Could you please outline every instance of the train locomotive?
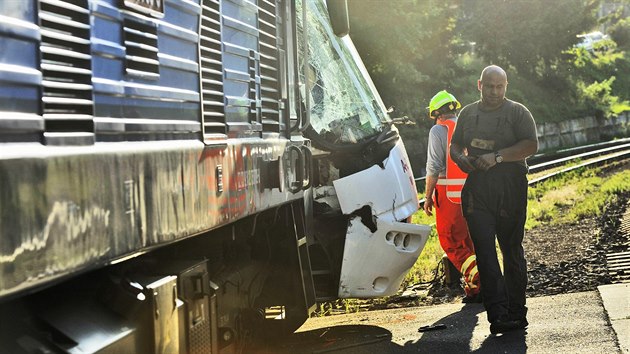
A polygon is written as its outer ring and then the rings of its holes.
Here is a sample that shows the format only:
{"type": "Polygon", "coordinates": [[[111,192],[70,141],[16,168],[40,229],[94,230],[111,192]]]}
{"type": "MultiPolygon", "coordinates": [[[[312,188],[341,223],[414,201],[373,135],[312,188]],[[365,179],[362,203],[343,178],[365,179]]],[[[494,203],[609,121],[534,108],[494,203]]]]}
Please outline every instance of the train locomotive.
{"type": "Polygon", "coordinates": [[[347,33],[347,5],[337,0],[25,0],[0,2],[0,353],[239,353],[253,337],[271,337],[295,331],[320,302],[343,298],[381,297],[395,293],[424,246],[431,227],[407,222],[418,207],[415,183],[404,145],[347,33]]]}

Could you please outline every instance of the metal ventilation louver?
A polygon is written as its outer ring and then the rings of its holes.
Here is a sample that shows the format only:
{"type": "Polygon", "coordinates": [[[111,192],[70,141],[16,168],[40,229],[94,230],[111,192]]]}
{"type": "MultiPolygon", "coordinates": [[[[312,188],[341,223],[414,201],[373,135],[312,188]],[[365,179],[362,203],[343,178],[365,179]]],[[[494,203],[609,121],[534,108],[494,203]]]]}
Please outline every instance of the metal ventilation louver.
{"type": "Polygon", "coordinates": [[[263,132],[279,132],[280,128],[279,101],[280,97],[279,72],[279,42],[277,26],[281,18],[278,18],[275,1],[259,0],[258,5],[259,8],[258,15],[260,55],[260,74],[261,80],[260,84],[262,107],[261,111],[263,127],[263,132]]]}
{"type": "Polygon", "coordinates": [[[155,23],[137,18],[126,17],[124,20],[124,42],[126,53],[125,59],[126,63],[126,73],[129,75],[138,76],[149,79],[159,79],[158,43],[157,28],[155,23]]]}
{"type": "Polygon", "coordinates": [[[203,0],[200,32],[200,54],[202,101],[204,139],[226,138],[226,127],[224,104],[223,73],[221,39],[221,24],[220,5],[219,1],[209,0],[203,0]]]}
{"type": "Polygon", "coordinates": [[[90,28],[88,4],[88,0],[40,0],[39,23],[41,30],[41,70],[43,75],[42,88],[42,107],[45,124],[44,140],[46,144],[52,145],[79,144],[90,144],[94,143],[93,100],[91,78],[90,28]]]}

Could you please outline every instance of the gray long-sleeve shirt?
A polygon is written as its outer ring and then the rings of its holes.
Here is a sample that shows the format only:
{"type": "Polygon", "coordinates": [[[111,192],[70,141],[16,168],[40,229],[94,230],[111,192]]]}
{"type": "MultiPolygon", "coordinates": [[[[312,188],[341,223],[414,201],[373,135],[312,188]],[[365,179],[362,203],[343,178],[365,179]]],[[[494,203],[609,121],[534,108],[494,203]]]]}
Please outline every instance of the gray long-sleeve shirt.
{"type": "MultiPolygon", "coordinates": [[[[447,140],[448,130],[446,126],[436,124],[430,129],[427,150],[426,176],[443,177],[446,175],[446,162],[447,140]]],[[[451,120],[456,121],[453,117],[451,120]]]]}

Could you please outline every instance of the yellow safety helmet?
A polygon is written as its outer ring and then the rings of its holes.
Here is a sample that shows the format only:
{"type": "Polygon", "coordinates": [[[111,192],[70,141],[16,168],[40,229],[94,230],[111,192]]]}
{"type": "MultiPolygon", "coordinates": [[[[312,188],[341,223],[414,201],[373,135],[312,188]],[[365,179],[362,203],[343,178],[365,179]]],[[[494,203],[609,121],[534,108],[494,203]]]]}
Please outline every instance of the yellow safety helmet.
{"type": "Polygon", "coordinates": [[[435,94],[431,100],[428,108],[429,110],[429,117],[432,119],[436,119],[440,114],[439,109],[447,104],[450,111],[461,108],[460,102],[451,94],[445,90],[442,90],[435,94]]]}

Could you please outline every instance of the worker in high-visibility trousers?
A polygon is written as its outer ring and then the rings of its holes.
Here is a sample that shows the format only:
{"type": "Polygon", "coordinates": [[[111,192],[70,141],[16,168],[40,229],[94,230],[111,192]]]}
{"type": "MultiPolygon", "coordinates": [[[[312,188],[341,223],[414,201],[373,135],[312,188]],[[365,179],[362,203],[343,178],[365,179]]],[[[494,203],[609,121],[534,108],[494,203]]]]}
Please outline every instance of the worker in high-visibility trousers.
{"type": "Polygon", "coordinates": [[[431,99],[429,106],[429,116],[437,122],[430,130],[428,142],[426,172],[426,194],[424,206],[424,212],[431,217],[435,205],[436,221],[436,228],[440,243],[451,263],[461,272],[464,282],[465,297],[462,302],[481,302],[480,284],[474,247],[461,208],[461,191],[467,176],[450,158],[449,150],[451,137],[455,127],[457,116],[457,110],[462,106],[454,96],[443,89],[431,99]]]}

